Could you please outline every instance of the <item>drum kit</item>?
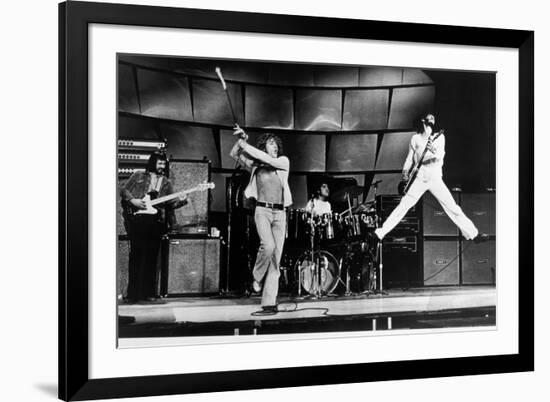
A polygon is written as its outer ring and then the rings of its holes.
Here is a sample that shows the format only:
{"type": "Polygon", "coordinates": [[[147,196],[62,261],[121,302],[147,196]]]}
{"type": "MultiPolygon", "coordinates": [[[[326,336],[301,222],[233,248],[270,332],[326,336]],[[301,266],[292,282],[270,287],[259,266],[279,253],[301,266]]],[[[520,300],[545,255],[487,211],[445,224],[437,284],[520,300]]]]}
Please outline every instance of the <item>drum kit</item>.
{"type": "MultiPolygon", "coordinates": [[[[364,187],[356,186],[349,186],[335,193],[331,198],[335,203],[346,201],[348,208],[340,213],[327,213],[315,215],[303,209],[287,209],[287,236],[286,243],[298,248],[301,252],[293,264],[288,264],[288,259],[283,259],[282,269],[292,268],[298,286],[293,292],[299,297],[305,296],[317,298],[333,295],[337,289],[343,290],[344,295],[381,293],[381,282],[377,288],[377,266],[381,272],[381,253],[380,244],[372,244],[368,235],[379,226],[380,220],[375,201],[366,202],[352,208],[350,200],[364,193],[364,187]]],[[[376,187],[380,181],[373,183],[376,198],[376,187]]]]}

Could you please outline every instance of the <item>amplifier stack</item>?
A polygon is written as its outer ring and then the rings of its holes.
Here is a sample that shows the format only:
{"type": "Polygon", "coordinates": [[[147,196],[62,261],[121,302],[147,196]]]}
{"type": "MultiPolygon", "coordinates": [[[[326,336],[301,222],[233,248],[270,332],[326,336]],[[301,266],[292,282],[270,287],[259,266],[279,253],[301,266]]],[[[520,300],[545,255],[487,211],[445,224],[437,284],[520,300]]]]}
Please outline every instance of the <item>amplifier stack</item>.
{"type": "MultiPolygon", "coordinates": [[[[477,193],[469,193],[453,192],[454,199],[476,226],[480,232],[490,235],[490,240],[476,245],[473,241],[465,241],[457,227],[447,215],[439,203],[431,193],[426,192],[416,205],[411,209],[397,226],[384,238],[383,245],[384,287],[389,288],[404,288],[420,286],[448,286],[494,284],[496,279],[495,252],[495,192],[477,193]]],[[[383,223],[402,198],[397,195],[383,195],[377,197],[377,206],[383,223]]]]}
{"type": "Polygon", "coordinates": [[[489,241],[478,244],[471,241],[465,241],[457,227],[446,214],[440,204],[429,192],[423,196],[423,270],[424,286],[439,285],[466,285],[495,284],[495,192],[477,193],[468,193],[454,192],[453,197],[467,217],[471,219],[480,232],[492,236],[489,241]]]}
{"type": "MultiPolygon", "coordinates": [[[[398,225],[385,237],[382,245],[383,275],[383,284],[384,288],[395,288],[399,287],[404,288],[422,286],[422,257],[421,253],[422,249],[421,239],[422,227],[421,200],[416,205],[412,207],[398,225]]],[[[383,223],[400,202],[402,197],[398,195],[381,195],[377,197],[377,208],[380,214],[383,223]]]]}
{"type": "Polygon", "coordinates": [[[124,179],[128,177],[133,173],[137,171],[145,171],[145,166],[151,153],[157,150],[166,150],[166,141],[160,141],[141,139],[120,139],[118,142],[118,175],[119,179],[124,179]]]}

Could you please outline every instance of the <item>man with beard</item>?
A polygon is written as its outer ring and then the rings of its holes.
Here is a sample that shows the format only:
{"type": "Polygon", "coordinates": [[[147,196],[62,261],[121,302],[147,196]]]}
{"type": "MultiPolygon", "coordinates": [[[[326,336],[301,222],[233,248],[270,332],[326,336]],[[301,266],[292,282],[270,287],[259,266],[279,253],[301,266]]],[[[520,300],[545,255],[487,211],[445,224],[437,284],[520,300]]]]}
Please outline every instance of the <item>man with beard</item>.
{"type": "Polygon", "coordinates": [[[187,200],[185,195],[163,204],[157,205],[157,214],[134,214],[135,211],[146,209],[146,204],[143,198],[148,194],[152,199],[174,193],[172,185],[167,176],[169,166],[165,153],[156,151],[150,155],[145,172],[134,172],[121,188],[120,192],[122,205],[124,210],[125,226],[130,239],[129,272],[127,296],[127,302],[154,301],[158,298],[156,289],[157,263],[162,237],[167,231],[167,219],[174,210],[186,204],[187,200]]]}
{"type": "Polygon", "coordinates": [[[270,133],[263,134],[259,139],[256,148],[246,142],[248,135],[236,124],[234,135],[240,136],[230,153],[231,157],[251,172],[251,177],[245,192],[245,197],[256,199],[255,218],[256,228],[260,239],[260,243],[253,272],[253,291],[258,292],[262,291],[262,309],[267,312],[277,312],[276,302],[278,291],[280,273],[279,268],[284,242],[286,230],[286,216],[285,207],[292,205],[292,198],[288,182],[289,168],[289,160],[286,156],[282,156],[282,143],[280,138],[270,133]]]}
{"type": "Polygon", "coordinates": [[[427,114],[421,120],[421,125],[418,130],[417,134],[413,135],[410,142],[409,151],[402,170],[403,180],[408,180],[411,167],[418,162],[425,148],[428,149],[416,178],[405,195],[380,228],[376,229],[373,235],[376,241],[382,240],[403,218],[411,207],[415,205],[424,192],[430,191],[439,202],[450,219],[457,225],[465,239],[479,242],[487,240],[488,236],[484,234],[479,234],[477,229],[473,223],[456,203],[453,197],[442,178],[442,169],[445,153],[445,138],[442,133],[434,140],[435,118],[433,114],[427,114]]]}

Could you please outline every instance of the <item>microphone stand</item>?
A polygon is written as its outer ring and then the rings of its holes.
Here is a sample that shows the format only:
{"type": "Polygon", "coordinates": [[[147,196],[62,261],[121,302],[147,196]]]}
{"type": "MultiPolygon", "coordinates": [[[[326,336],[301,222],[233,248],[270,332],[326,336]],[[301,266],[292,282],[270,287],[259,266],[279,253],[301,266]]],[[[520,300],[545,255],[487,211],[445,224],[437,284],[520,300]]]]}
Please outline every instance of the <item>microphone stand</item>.
{"type": "MultiPolygon", "coordinates": [[[[233,194],[234,177],[239,167],[239,162],[235,160],[234,170],[229,181],[228,189],[226,195],[228,199],[227,207],[228,211],[227,236],[227,251],[226,276],[225,293],[229,293],[230,269],[231,247],[231,236],[233,212],[232,198],[233,194]]],[[[216,66],[215,71],[221,83],[226,96],[235,127],[237,124],[237,120],[232,103],[231,98],[228,92],[227,87],[220,68],[216,66]]]]}

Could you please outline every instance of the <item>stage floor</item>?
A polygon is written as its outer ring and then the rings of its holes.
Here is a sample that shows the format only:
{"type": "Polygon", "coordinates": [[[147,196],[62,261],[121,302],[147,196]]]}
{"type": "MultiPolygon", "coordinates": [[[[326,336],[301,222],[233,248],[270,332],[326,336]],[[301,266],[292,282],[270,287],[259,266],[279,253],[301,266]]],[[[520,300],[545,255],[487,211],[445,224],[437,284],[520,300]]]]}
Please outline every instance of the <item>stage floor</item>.
{"type": "Polygon", "coordinates": [[[162,304],[119,304],[119,337],[167,336],[186,336],[232,334],[237,331],[269,333],[351,330],[366,330],[365,325],[375,329],[454,327],[459,326],[495,326],[496,292],[495,286],[472,286],[467,287],[429,287],[404,290],[390,290],[385,294],[326,297],[319,299],[301,299],[286,297],[279,297],[279,312],[271,315],[255,315],[261,310],[259,297],[228,298],[216,297],[188,297],[163,299],[162,304]]]}

